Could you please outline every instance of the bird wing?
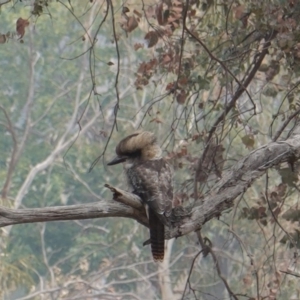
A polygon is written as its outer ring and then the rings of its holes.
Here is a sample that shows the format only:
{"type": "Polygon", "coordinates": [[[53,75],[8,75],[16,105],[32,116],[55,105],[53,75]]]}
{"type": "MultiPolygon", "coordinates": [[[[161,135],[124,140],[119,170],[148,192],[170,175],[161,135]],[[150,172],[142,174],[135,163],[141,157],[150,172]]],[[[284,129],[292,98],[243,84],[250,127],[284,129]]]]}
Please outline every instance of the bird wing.
{"type": "Polygon", "coordinates": [[[149,206],[158,216],[165,225],[167,221],[165,217],[167,217],[171,214],[173,194],[172,172],[170,167],[168,163],[163,159],[159,159],[157,160],[152,160],[144,161],[134,166],[127,171],[129,172],[128,177],[131,184],[134,189],[134,193],[140,196],[143,202],[149,206]]]}
{"type": "Polygon", "coordinates": [[[155,261],[163,261],[164,255],[164,243],[165,227],[169,222],[167,218],[171,213],[173,196],[173,191],[172,172],[168,163],[163,159],[154,160],[141,161],[130,168],[127,171],[128,178],[130,183],[134,189],[134,193],[138,195],[146,205],[146,208],[148,212],[151,249],[152,254],[155,261]]]}

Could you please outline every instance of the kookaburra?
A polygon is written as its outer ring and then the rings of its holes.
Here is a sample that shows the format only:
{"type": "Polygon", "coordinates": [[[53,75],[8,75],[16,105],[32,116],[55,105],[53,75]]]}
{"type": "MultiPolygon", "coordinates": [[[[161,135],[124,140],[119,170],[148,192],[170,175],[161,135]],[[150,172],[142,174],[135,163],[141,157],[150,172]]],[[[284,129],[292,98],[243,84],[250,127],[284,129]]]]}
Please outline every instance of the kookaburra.
{"type": "Polygon", "coordinates": [[[117,157],[107,164],[112,165],[124,162],[124,169],[129,182],[133,189],[133,193],[139,196],[145,206],[149,220],[150,235],[151,249],[153,257],[155,261],[162,261],[164,257],[164,242],[165,226],[169,226],[168,217],[171,213],[173,196],[172,171],[168,163],[162,156],[162,151],[156,140],[156,138],[152,132],[143,131],[132,134],[120,141],[116,148],[117,157]]]}

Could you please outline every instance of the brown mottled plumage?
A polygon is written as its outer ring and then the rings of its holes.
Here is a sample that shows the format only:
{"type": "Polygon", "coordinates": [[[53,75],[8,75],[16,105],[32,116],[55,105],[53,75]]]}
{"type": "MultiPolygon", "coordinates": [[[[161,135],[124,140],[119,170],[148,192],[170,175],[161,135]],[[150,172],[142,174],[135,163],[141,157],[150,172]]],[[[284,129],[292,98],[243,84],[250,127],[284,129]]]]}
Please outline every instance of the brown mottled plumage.
{"type": "Polygon", "coordinates": [[[148,209],[148,213],[150,233],[151,248],[153,257],[155,261],[162,261],[164,257],[164,228],[168,223],[168,216],[171,214],[173,195],[172,174],[170,166],[162,157],[162,152],[153,133],[145,131],[132,134],[120,141],[116,148],[117,157],[107,165],[118,164],[116,163],[125,162],[124,167],[129,183],[134,188],[133,192],[139,196],[148,209]]]}

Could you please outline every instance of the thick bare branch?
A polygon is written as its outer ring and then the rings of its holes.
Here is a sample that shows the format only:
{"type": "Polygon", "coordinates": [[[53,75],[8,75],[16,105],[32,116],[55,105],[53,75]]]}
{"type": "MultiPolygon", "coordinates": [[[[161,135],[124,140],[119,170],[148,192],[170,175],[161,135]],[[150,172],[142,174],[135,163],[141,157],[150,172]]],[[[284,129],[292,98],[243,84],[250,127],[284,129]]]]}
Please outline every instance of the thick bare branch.
{"type": "Polygon", "coordinates": [[[25,223],[46,222],[51,221],[72,220],[96,218],[113,217],[125,217],[134,219],[147,227],[148,222],[146,216],[135,209],[117,202],[101,201],[100,202],[78,205],[60,206],[41,208],[12,209],[0,206],[0,227],[17,224],[25,223]]]}
{"type": "Polygon", "coordinates": [[[230,171],[226,172],[221,180],[209,192],[203,199],[203,204],[198,206],[194,207],[189,217],[181,220],[181,224],[172,228],[168,234],[167,232],[167,238],[177,237],[191,232],[200,229],[202,225],[211,219],[220,215],[225,210],[231,207],[235,198],[246,191],[256,179],[263,175],[266,170],[279,164],[286,161],[293,162],[300,158],[300,138],[299,127],[297,131],[289,140],[277,142],[272,142],[253,151],[247,156],[240,160],[230,171]]]}
{"type": "MultiPolygon", "coordinates": [[[[210,191],[204,198],[202,204],[193,208],[189,214],[184,213],[181,209],[182,215],[178,215],[178,210],[175,208],[171,217],[173,220],[173,226],[166,233],[166,239],[182,236],[196,230],[200,229],[203,224],[215,217],[220,215],[223,211],[231,207],[235,198],[246,191],[253,181],[263,175],[266,170],[283,162],[288,162],[292,163],[300,158],[300,132],[296,130],[294,135],[286,141],[272,142],[253,151],[247,156],[240,160],[231,170],[224,174],[223,178],[210,191]]],[[[131,218],[148,227],[147,218],[139,199],[136,195],[121,190],[108,185],[106,185],[114,194],[114,200],[118,202],[104,201],[89,204],[27,209],[12,209],[0,207],[0,227],[16,224],[25,223],[42,222],[62,220],[69,220],[110,217],[122,217],[131,218]]]]}

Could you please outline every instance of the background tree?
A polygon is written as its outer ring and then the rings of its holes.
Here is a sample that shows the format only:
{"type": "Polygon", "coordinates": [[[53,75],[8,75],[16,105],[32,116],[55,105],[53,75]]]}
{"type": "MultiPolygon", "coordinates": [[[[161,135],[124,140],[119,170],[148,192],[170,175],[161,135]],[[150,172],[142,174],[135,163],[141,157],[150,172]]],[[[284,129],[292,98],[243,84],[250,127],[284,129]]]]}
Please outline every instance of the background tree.
{"type": "Polygon", "coordinates": [[[300,5],[298,1],[167,1],[76,1],[1,1],[0,62],[5,73],[1,77],[0,135],[1,163],[0,179],[2,183],[0,217],[1,235],[0,296],[5,299],[140,299],[188,299],[299,299],[299,252],[298,163],[300,144],[298,91],[299,87],[299,18],[300,5]],[[175,189],[173,227],[167,232],[168,246],[164,264],[153,264],[148,247],[142,248],[142,243],[148,239],[148,232],[140,223],[147,226],[147,220],[138,199],[118,189],[126,189],[121,169],[108,169],[105,164],[113,155],[115,145],[126,134],[141,128],[155,132],[175,172],[175,189]],[[105,189],[105,182],[117,188],[105,189]],[[51,220],[70,220],[66,222],[44,222],[51,220]]]}

